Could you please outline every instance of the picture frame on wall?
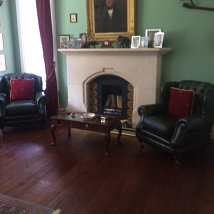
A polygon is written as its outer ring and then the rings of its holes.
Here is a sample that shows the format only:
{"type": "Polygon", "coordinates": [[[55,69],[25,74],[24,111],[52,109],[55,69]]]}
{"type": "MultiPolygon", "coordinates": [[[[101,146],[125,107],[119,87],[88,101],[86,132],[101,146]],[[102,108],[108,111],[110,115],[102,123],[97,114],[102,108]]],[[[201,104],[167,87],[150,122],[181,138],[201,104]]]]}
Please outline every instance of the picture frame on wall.
{"type": "Polygon", "coordinates": [[[132,36],[131,44],[131,48],[139,48],[141,43],[141,36],[132,36]]]}
{"type": "Polygon", "coordinates": [[[157,32],[159,33],[155,33],[154,38],[154,48],[162,48],[163,45],[164,35],[166,33],[162,32],[157,32]]]}
{"type": "Polygon", "coordinates": [[[72,23],[76,23],[77,21],[77,13],[71,13],[70,16],[70,22],[72,23]]]}
{"type": "Polygon", "coordinates": [[[3,35],[4,34],[0,33],[0,51],[4,50],[4,44],[3,35]]]}
{"type": "Polygon", "coordinates": [[[86,0],[87,20],[87,35],[88,41],[117,41],[118,36],[122,36],[130,38],[135,34],[135,0],[116,0],[113,5],[111,1],[107,2],[102,0],[86,0]],[[107,7],[111,8],[111,11],[107,11],[107,7]],[[113,20],[110,22],[106,21],[108,20],[113,20]]]}
{"type": "Polygon", "coordinates": [[[154,39],[155,33],[161,32],[161,29],[146,29],[145,33],[145,37],[148,37],[149,39],[148,43],[148,47],[154,47],[154,39]]]}
{"type": "Polygon", "coordinates": [[[4,54],[0,54],[0,72],[5,71],[6,71],[6,58],[4,54]]]}
{"type": "Polygon", "coordinates": [[[68,46],[70,39],[70,35],[59,35],[59,48],[68,48],[68,46]]]}

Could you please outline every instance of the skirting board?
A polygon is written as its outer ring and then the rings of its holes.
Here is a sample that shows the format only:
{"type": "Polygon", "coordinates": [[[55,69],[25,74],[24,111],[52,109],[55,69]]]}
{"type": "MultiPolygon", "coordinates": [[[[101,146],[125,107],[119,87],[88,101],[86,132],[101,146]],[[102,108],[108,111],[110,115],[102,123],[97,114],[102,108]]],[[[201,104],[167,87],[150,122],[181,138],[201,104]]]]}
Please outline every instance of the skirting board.
{"type": "MultiPolygon", "coordinates": [[[[135,131],[137,129],[131,128],[122,128],[122,135],[130,136],[134,136],[135,137],[136,136],[135,131]]],[[[118,130],[115,129],[111,131],[111,133],[116,134],[118,134],[118,130]]]]}
{"type": "MultiPolygon", "coordinates": [[[[136,136],[135,133],[135,129],[131,128],[123,128],[122,131],[122,135],[132,136],[136,136]]],[[[212,126],[211,135],[211,139],[214,140],[214,125],[212,126]]],[[[116,134],[118,134],[118,131],[117,130],[113,130],[112,132],[111,130],[111,133],[116,134]]]]}

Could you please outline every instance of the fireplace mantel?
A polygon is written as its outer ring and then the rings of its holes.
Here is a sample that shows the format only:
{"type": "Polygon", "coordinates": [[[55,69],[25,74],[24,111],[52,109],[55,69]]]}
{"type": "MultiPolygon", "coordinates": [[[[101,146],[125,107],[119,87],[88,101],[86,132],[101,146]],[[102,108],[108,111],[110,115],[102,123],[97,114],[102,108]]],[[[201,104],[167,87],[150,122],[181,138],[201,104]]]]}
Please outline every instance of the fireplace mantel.
{"type": "Polygon", "coordinates": [[[162,56],[173,50],[170,48],[145,48],[141,49],[111,48],[93,48],[89,49],[59,49],[57,50],[66,56],[67,66],[68,101],[67,111],[90,111],[89,106],[89,89],[88,91],[89,84],[92,80],[102,75],[114,75],[122,78],[128,81],[133,86],[134,90],[133,114],[132,119],[133,126],[136,126],[139,119],[137,114],[137,110],[140,105],[151,104],[158,102],[161,78],[162,56]]]}
{"type": "Polygon", "coordinates": [[[80,49],[58,49],[58,51],[66,55],[75,54],[113,54],[141,54],[145,55],[152,54],[159,54],[164,55],[172,50],[172,48],[142,48],[138,49],[124,48],[84,48],[80,49]]]}

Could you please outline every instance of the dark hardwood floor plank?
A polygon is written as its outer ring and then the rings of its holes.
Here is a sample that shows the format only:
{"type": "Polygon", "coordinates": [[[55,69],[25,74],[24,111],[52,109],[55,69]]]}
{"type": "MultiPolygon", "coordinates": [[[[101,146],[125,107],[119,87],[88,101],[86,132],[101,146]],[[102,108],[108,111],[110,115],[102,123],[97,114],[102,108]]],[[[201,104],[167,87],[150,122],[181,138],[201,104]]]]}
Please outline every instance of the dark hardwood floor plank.
{"type": "Polygon", "coordinates": [[[72,129],[70,138],[67,135],[67,130],[60,127],[56,129],[56,134],[57,142],[55,147],[50,146],[51,140],[50,129],[29,128],[29,127],[24,129],[20,128],[6,128],[6,134],[0,135],[1,139],[0,154],[0,193],[4,194],[52,208],[60,208],[63,214],[139,214],[145,213],[148,214],[181,214],[188,214],[192,213],[197,214],[211,214],[214,209],[214,146],[212,143],[206,150],[189,154],[184,157],[183,166],[177,166],[170,155],[155,150],[147,145],[142,150],[138,141],[135,137],[121,136],[122,147],[117,144],[117,136],[112,134],[110,147],[111,155],[105,158],[105,139],[103,134],[80,130],[72,129]]]}

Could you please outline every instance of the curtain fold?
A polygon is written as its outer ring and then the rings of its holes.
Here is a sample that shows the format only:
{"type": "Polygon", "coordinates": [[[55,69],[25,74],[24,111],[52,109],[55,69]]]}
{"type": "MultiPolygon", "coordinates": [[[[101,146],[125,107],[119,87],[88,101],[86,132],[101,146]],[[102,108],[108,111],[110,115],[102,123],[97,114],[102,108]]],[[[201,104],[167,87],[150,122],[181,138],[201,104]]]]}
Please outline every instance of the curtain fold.
{"type": "Polygon", "coordinates": [[[58,105],[58,98],[57,85],[55,69],[55,65],[53,57],[53,37],[52,28],[51,15],[50,0],[36,0],[38,19],[39,26],[41,39],[43,50],[43,54],[45,63],[46,77],[46,88],[45,92],[48,97],[49,101],[47,108],[47,115],[50,116],[54,115],[57,113],[58,105]]]}

